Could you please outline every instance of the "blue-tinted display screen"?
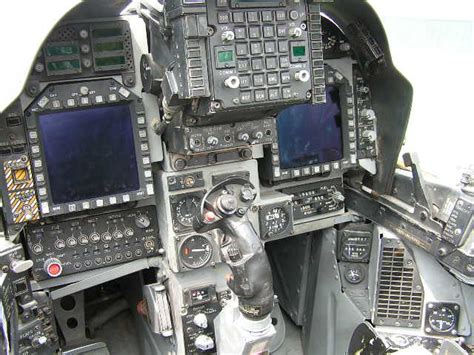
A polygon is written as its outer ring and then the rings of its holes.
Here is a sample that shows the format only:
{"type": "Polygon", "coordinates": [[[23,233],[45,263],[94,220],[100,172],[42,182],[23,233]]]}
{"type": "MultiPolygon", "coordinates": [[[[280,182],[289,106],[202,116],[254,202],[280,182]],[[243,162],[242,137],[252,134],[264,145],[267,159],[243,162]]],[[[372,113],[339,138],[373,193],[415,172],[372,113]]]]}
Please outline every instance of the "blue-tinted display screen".
{"type": "Polygon", "coordinates": [[[329,86],[326,89],[326,103],[317,105],[306,104],[293,106],[286,109],[279,114],[277,121],[280,161],[280,167],[284,169],[296,168],[305,166],[325,163],[342,159],[343,157],[343,148],[341,118],[341,112],[339,96],[339,89],[329,86]]]}
{"type": "Polygon", "coordinates": [[[71,202],[138,190],[139,186],[139,181],[130,108],[129,104],[79,110],[50,113],[40,115],[38,120],[43,152],[49,178],[52,199],[55,204],[71,202]]]}

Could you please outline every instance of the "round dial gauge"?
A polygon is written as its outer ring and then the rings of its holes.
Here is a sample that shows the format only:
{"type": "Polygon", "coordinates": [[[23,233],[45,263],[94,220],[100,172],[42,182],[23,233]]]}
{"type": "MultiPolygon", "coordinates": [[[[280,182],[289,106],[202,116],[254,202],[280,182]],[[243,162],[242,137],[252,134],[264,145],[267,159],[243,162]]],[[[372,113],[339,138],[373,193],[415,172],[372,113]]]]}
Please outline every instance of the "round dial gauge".
{"type": "Polygon", "coordinates": [[[275,235],[284,231],[287,227],[289,223],[289,217],[288,213],[284,208],[280,207],[275,207],[265,213],[264,218],[264,225],[267,231],[267,235],[275,235]]]}
{"type": "Polygon", "coordinates": [[[199,268],[207,264],[211,258],[213,251],[212,245],[208,239],[201,235],[193,235],[185,239],[181,245],[179,253],[180,259],[181,261],[186,267],[194,269],[199,268]]]}
{"type": "Polygon", "coordinates": [[[364,280],[365,274],[363,270],[358,266],[353,265],[347,268],[344,273],[344,276],[347,281],[352,284],[358,284],[364,280]]]}
{"type": "Polygon", "coordinates": [[[175,214],[177,219],[180,224],[186,227],[191,227],[193,223],[193,219],[196,214],[199,210],[200,200],[197,196],[187,196],[179,200],[177,204],[176,203],[175,214]]]}
{"type": "Polygon", "coordinates": [[[439,307],[433,308],[428,317],[429,323],[431,327],[434,331],[442,333],[451,331],[455,327],[456,323],[456,316],[450,308],[443,306],[439,307]]]}

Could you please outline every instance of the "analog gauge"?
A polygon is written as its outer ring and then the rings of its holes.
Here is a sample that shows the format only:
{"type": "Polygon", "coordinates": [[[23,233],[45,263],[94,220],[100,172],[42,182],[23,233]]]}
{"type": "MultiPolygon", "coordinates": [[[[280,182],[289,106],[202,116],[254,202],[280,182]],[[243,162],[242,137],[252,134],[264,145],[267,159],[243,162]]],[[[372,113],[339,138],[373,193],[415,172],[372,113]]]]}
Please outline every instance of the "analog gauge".
{"type": "Polygon", "coordinates": [[[208,239],[201,235],[193,235],[185,239],[181,245],[180,250],[180,259],[183,264],[187,267],[193,269],[199,268],[207,264],[211,258],[213,251],[212,245],[208,239]]]}
{"type": "Polygon", "coordinates": [[[455,326],[457,322],[457,318],[454,312],[449,307],[443,306],[438,306],[433,308],[430,313],[428,318],[429,324],[433,330],[437,332],[442,333],[450,332],[455,326]]]}
{"type": "Polygon", "coordinates": [[[354,265],[346,268],[345,273],[344,271],[344,276],[347,281],[352,284],[358,284],[362,282],[365,276],[365,275],[364,271],[358,266],[354,265]]]}
{"type": "Polygon", "coordinates": [[[186,227],[192,227],[193,223],[193,219],[196,214],[199,210],[200,200],[197,196],[187,196],[178,201],[175,208],[175,214],[178,222],[182,225],[186,227]]]}
{"type": "Polygon", "coordinates": [[[286,229],[289,223],[289,217],[288,213],[284,208],[280,207],[274,207],[265,213],[264,218],[264,225],[267,231],[267,235],[272,236],[280,233],[286,229]]]}
{"type": "Polygon", "coordinates": [[[329,32],[323,30],[322,37],[323,35],[323,46],[324,50],[328,50],[333,49],[337,42],[337,37],[336,35],[329,32]]]}

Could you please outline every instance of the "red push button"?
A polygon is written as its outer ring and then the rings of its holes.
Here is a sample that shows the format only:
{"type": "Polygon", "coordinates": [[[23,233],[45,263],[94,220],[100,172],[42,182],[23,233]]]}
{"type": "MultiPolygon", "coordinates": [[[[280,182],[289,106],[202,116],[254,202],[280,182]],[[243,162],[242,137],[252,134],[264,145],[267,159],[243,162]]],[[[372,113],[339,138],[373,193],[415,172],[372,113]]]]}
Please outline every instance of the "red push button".
{"type": "Polygon", "coordinates": [[[61,275],[62,271],[62,267],[61,263],[58,259],[52,258],[45,261],[44,268],[47,274],[51,277],[57,277],[61,275]]]}

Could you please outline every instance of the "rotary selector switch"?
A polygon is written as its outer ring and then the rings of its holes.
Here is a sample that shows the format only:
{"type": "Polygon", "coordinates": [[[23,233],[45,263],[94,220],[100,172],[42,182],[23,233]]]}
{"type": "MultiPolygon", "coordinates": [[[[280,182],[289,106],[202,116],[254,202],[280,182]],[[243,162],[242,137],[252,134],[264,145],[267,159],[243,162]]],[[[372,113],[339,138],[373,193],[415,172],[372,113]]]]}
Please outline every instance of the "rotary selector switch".
{"type": "Polygon", "coordinates": [[[376,133],[374,131],[370,130],[366,130],[362,132],[362,137],[366,139],[370,142],[374,142],[376,139],[376,133]]]}
{"type": "Polygon", "coordinates": [[[206,351],[214,348],[214,342],[212,338],[206,335],[202,335],[204,334],[200,335],[196,338],[195,343],[196,348],[202,351],[206,351]]]}
{"type": "Polygon", "coordinates": [[[45,271],[49,276],[54,278],[59,276],[62,274],[63,268],[62,270],[62,265],[59,259],[55,258],[48,258],[44,263],[44,269],[45,271]]]}
{"type": "Polygon", "coordinates": [[[221,36],[222,41],[226,42],[230,42],[234,40],[235,38],[235,33],[232,31],[224,31],[221,36]]]}
{"type": "Polygon", "coordinates": [[[360,113],[361,118],[363,118],[371,121],[375,118],[375,114],[374,110],[370,109],[362,109],[360,113]]]}
{"type": "Polygon", "coordinates": [[[302,36],[303,32],[301,28],[297,27],[293,27],[289,29],[289,33],[290,37],[294,38],[298,38],[302,36]]]}
{"type": "Polygon", "coordinates": [[[149,227],[151,223],[150,219],[146,216],[144,215],[140,215],[135,217],[135,223],[138,228],[145,229],[149,227]]]}
{"type": "Polygon", "coordinates": [[[301,70],[295,73],[295,79],[298,81],[304,82],[308,82],[310,78],[310,75],[308,71],[306,70],[301,70]]]}
{"type": "Polygon", "coordinates": [[[206,329],[208,326],[208,321],[206,315],[203,313],[199,313],[195,315],[193,319],[193,323],[197,326],[203,329],[206,329]]]}
{"type": "Polygon", "coordinates": [[[219,144],[219,139],[217,137],[213,136],[209,136],[206,141],[207,145],[212,147],[217,146],[218,142],[219,144]]]}
{"type": "Polygon", "coordinates": [[[226,79],[225,78],[224,85],[227,87],[232,89],[236,89],[240,87],[240,80],[238,76],[232,75],[234,76],[231,76],[226,79]]]}

